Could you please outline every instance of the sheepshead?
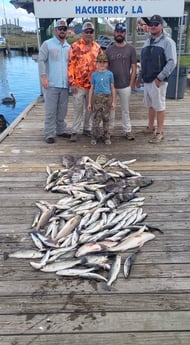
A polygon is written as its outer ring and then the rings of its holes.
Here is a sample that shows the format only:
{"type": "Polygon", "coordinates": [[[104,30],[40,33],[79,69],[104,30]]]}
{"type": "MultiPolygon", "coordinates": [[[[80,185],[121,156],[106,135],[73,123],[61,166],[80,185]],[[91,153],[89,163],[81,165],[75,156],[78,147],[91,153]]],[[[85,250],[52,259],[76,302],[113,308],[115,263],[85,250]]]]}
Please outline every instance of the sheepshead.
{"type": "Polygon", "coordinates": [[[105,188],[106,192],[109,192],[118,193],[123,191],[123,188],[127,187],[126,186],[126,182],[122,180],[117,182],[110,181],[112,182],[107,182],[105,188]]]}
{"type": "Polygon", "coordinates": [[[62,165],[69,169],[70,168],[76,163],[76,160],[72,155],[66,154],[63,156],[62,157],[62,165]]]}
{"type": "Polygon", "coordinates": [[[99,155],[96,159],[96,163],[98,163],[100,165],[104,165],[107,161],[107,157],[104,155],[103,154],[99,155]]]}
{"type": "Polygon", "coordinates": [[[150,185],[154,182],[153,181],[151,178],[143,176],[136,176],[134,177],[134,176],[132,177],[127,179],[126,182],[128,186],[130,186],[137,187],[137,186],[141,187],[145,187],[150,185]]]}

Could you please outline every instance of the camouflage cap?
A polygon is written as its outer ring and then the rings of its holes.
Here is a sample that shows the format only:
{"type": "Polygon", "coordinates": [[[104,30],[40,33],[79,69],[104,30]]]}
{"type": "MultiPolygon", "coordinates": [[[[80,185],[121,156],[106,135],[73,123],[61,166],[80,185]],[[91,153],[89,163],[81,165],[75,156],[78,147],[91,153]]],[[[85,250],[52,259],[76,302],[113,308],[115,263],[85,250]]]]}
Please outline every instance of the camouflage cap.
{"type": "Polygon", "coordinates": [[[67,28],[67,24],[65,19],[61,18],[62,19],[57,19],[59,20],[55,21],[54,26],[55,28],[63,26],[66,26],[67,28]]]}
{"type": "Polygon", "coordinates": [[[108,62],[108,58],[106,54],[102,53],[103,54],[99,54],[97,58],[97,62],[103,62],[101,61],[105,62],[108,62]]]}
{"type": "Polygon", "coordinates": [[[94,30],[94,26],[92,22],[84,22],[82,26],[82,31],[84,31],[88,29],[90,29],[94,30]]]}

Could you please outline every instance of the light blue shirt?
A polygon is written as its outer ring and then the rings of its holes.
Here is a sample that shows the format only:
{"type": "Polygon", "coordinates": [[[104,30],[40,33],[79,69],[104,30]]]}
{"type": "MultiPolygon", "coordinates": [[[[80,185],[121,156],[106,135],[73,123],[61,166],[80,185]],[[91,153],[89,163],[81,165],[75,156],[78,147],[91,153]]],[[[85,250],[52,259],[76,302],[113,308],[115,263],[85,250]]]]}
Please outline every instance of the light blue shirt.
{"type": "Polygon", "coordinates": [[[49,86],[52,87],[68,88],[68,63],[70,46],[66,40],[65,40],[63,44],[54,36],[54,37],[44,42],[43,43],[40,48],[38,58],[39,70],[40,76],[45,73],[49,82],[49,86]]]}
{"type": "Polygon", "coordinates": [[[114,84],[114,79],[112,71],[106,70],[102,72],[97,71],[93,72],[91,78],[91,82],[94,86],[94,94],[110,94],[112,93],[111,88],[111,84],[114,84]]]}

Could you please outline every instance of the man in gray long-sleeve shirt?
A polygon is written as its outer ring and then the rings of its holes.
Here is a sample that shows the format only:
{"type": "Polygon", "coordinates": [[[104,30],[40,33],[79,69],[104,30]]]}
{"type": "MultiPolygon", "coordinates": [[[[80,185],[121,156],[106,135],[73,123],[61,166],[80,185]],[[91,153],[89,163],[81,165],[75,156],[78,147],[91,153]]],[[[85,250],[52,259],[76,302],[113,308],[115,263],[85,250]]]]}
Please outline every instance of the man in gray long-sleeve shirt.
{"type": "Polygon", "coordinates": [[[44,42],[40,48],[38,60],[40,77],[44,95],[45,103],[45,117],[44,134],[46,142],[50,144],[54,143],[56,135],[64,138],[68,138],[67,127],[65,119],[67,113],[68,99],[68,61],[70,46],[66,40],[67,27],[65,19],[60,19],[56,21],[54,29],[54,37],[44,42]]]}
{"type": "Polygon", "coordinates": [[[146,134],[153,134],[153,137],[148,141],[151,143],[158,144],[164,137],[163,132],[166,104],[166,92],[168,84],[167,79],[175,67],[177,58],[175,42],[163,31],[163,20],[158,14],[151,17],[149,25],[150,29],[150,37],[146,40],[141,53],[141,77],[144,82],[144,101],[147,108],[148,106],[149,121],[148,126],[144,132],[146,134]],[[154,134],[154,122],[157,117],[157,130],[154,134]]]}

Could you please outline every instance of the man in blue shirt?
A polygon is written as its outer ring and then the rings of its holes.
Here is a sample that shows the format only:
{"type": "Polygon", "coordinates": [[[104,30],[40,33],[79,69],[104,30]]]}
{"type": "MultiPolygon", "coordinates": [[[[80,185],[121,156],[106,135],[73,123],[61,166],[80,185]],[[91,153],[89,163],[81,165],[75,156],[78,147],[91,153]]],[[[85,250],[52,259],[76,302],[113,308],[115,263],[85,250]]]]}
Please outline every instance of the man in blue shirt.
{"type": "Polygon", "coordinates": [[[68,59],[70,46],[66,40],[67,26],[65,19],[60,19],[55,22],[54,29],[54,37],[44,42],[40,47],[38,60],[40,76],[44,94],[45,104],[45,117],[44,134],[46,142],[50,144],[54,143],[56,135],[64,138],[68,138],[67,127],[65,119],[67,113],[68,99],[68,59]]]}

